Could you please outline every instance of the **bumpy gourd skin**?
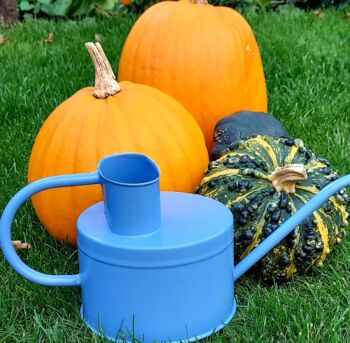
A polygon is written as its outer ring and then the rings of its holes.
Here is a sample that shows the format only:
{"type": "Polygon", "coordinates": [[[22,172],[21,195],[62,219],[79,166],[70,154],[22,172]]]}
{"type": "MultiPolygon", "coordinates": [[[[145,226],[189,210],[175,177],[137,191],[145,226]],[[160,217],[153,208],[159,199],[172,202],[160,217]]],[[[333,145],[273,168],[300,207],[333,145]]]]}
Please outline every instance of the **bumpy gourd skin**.
{"type": "MultiPolygon", "coordinates": [[[[321,189],[331,182],[338,178],[337,173],[331,169],[329,162],[324,159],[316,157],[314,153],[308,149],[300,139],[284,138],[278,138],[270,136],[255,136],[249,139],[230,146],[218,160],[209,163],[206,175],[197,189],[197,193],[213,198],[225,204],[230,208],[234,216],[235,241],[234,246],[235,263],[245,257],[251,250],[268,236],[321,189]],[[308,179],[296,182],[296,193],[288,193],[284,190],[276,191],[268,177],[275,169],[290,164],[305,164],[308,179]]],[[[350,215],[346,209],[349,204],[349,197],[343,188],[328,200],[322,207],[311,215],[279,244],[252,268],[250,272],[261,277],[264,281],[282,282],[291,278],[294,273],[306,273],[312,265],[321,265],[324,260],[335,244],[340,242],[344,236],[350,215]]]]}

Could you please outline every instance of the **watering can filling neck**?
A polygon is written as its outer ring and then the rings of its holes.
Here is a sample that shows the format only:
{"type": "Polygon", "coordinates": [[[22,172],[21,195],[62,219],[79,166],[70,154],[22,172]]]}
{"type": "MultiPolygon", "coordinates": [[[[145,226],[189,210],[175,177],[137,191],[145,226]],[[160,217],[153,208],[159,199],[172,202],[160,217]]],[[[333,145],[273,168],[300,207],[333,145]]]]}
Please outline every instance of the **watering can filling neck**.
{"type": "Polygon", "coordinates": [[[110,231],[115,234],[129,236],[136,236],[148,234],[155,232],[161,227],[160,197],[159,182],[160,173],[159,169],[155,162],[145,155],[136,153],[121,153],[107,156],[100,160],[98,167],[99,176],[102,184],[104,199],[104,212],[110,231]]]}
{"type": "Polygon", "coordinates": [[[103,182],[129,187],[146,186],[158,182],[160,177],[160,171],[155,162],[145,155],[132,153],[125,153],[121,154],[116,154],[107,156],[100,160],[98,164],[98,171],[103,182]]]}

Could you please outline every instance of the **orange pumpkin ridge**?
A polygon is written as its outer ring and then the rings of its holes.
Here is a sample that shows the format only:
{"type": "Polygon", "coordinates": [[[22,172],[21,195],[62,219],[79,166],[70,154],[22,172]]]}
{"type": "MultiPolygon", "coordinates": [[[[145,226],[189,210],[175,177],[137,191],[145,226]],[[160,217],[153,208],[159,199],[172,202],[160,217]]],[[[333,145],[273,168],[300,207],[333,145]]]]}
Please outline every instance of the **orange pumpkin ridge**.
{"type": "Polygon", "coordinates": [[[167,93],[182,103],[194,117],[203,130],[208,150],[212,147],[214,127],[217,121],[226,115],[241,110],[267,111],[267,100],[264,74],[258,46],[251,28],[244,18],[237,12],[227,7],[209,5],[205,0],[182,0],[180,1],[162,1],[152,6],[141,15],[132,28],[123,47],[119,65],[119,80],[130,80],[134,82],[150,85],[167,93]]]}
{"type": "MultiPolygon", "coordinates": [[[[99,160],[108,154],[122,152],[137,152],[146,154],[157,163],[161,171],[160,186],[161,190],[192,192],[203,177],[208,161],[208,156],[202,131],[189,112],[178,102],[170,96],[152,87],[127,81],[117,82],[111,67],[100,45],[88,43],[87,47],[95,66],[95,87],[88,87],[81,89],[57,107],[48,117],[40,129],[33,146],[28,167],[28,182],[47,176],[94,171],[99,160]]],[[[81,212],[94,203],[103,199],[100,185],[69,187],[46,190],[32,197],[32,203],[41,222],[54,237],[76,244],[76,221],[81,212]]]]}

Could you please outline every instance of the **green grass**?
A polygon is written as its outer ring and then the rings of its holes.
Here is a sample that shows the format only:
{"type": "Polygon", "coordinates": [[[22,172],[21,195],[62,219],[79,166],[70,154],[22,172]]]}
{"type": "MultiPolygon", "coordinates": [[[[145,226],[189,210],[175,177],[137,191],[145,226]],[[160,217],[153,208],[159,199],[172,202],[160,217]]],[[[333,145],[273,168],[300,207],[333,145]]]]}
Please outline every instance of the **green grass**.
{"type": "MultiPolygon", "coordinates": [[[[341,19],[346,10],[326,11],[324,18],[320,19],[312,13],[306,13],[295,10],[284,10],[280,13],[252,16],[248,18],[255,32],[263,58],[269,98],[269,110],[282,121],[291,134],[302,139],[318,153],[328,158],[340,174],[350,172],[350,53],[350,21],[341,19]]],[[[0,31],[6,40],[0,47],[0,208],[2,209],[17,189],[26,184],[26,172],[29,155],[35,136],[43,121],[56,106],[75,91],[93,82],[93,69],[83,42],[95,40],[96,32],[104,36],[103,45],[115,70],[124,39],[133,22],[133,17],[118,16],[106,20],[88,19],[78,22],[69,21],[65,22],[33,21],[0,31]],[[54,32],[54,41],[50,44],[43,43],[49,32],[54,32]]],[[[298,277],[282,287],[266,287],[243,276],[236,284],[237,312],[229,326],[205,341],[212,342],[350,342],[350,252],[350,237],[332,253],[322,269],[315,270],[306,277],[298,277]]],[[[103,341],[88,330],[79,318],[80,294],[78,288],[50,288],[33,284],[14,273],[0,253],[0,342],[98,342],[103,341]]],[[[12,237],[28,241],[33,245],[31,251],[23,251],[19,254],[31,266],[45,272],[58,273],[78,272],[77,252],[70,246],[55,242],[40,225],[28,201],[17,214],[12,237]]]]}

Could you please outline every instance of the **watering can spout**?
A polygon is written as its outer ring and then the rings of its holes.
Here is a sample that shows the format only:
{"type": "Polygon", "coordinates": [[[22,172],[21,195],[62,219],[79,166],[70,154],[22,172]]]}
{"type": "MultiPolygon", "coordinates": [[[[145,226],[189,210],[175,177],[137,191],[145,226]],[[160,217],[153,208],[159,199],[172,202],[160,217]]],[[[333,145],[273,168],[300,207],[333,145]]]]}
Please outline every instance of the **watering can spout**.
{"type": "Polygon", "coordinates": [[[329,184],[318,193],[309,201],[304,205],[292,216],[287,220],[277,229],[272,233],[254,249],[234,267],[234,280],[237,280],[241,276],[272,249],[299,225],[311,214],[321,206],[331,196],[341,189],[350,185],[350,174],[338,179],[329,184]]]}

